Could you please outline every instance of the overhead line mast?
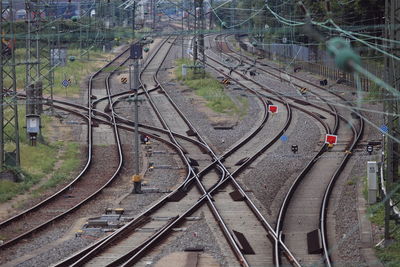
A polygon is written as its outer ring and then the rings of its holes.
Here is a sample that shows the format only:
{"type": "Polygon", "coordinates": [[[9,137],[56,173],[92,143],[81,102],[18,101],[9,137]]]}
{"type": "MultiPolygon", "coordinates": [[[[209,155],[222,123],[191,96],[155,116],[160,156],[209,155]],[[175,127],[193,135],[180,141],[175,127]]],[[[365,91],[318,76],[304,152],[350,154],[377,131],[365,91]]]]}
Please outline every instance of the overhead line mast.
{"type": "MultiPolygon", "coordinates": [[[[390,198],[393,193],[394,187],[394,182],[399,182],[399,145],[393,138],[389,137],[387,138],[386,173],[386,191],[387,193],[385,201],[385,233],[384,233],[386,245],[390,245],[391,241],[390,225],[391,213],[390,198]]],[[[385,7],[386,30],[385,34],[387,39],[398,41],[400,40],[400,0],[385,0],[385,7]]],[[[398,139],[400,135],[399,104],[399,101],[397,98],[390,101],[384,101],[388,128],[388,135],[398,139]]],[[[391,86],[397,90],[399,90],[400,78],[400,63],[392,58],[385,56],[385,79],[391,86]]],[[[390,44],[386,44],[390,47],[390,53],[395,55],[400,56],[400,45],[392,41],[390,44]]]]}
{"type": "Polygon", "coordinates": [[[0,27],[1,38],[0,53],[0,86],[1,90],[0,103],[0,119],[1,123],[0,142],[0,165],[1,170],[4,170],[5,166],[11,166],[20,167],[20,161],[19,135],[18,118],[16,91],[15,49],[16,47],[14,17],[12,2],[11,0],[7,1],[2,0],[0,3],[1,14],[0,27]]]}

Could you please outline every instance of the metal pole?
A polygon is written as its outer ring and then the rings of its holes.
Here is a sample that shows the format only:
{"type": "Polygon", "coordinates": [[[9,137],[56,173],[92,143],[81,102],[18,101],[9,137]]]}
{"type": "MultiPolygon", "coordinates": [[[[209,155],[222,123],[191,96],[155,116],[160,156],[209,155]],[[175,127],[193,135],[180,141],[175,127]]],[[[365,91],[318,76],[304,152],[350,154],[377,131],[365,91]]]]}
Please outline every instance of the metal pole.
{"type": "Polygon", "coordinates": [[[234,30],[234,28],[236,28],[231,26],[235,25],[236,5],[236,0],[233,0],[232,3],[231,16],[230,21],[231,31],[235,31],[234,30]]]}
{"type": "MultiPolygon", "coordinates": [[[[385,197],[385,229],[384,233],[385,241],[385,245],[390,245],[392,242],[390,232],[390,217],[391,213],[390,198],[395,192],[392,192],[394,180],[398,180],[398,164],[399,162],[397,153],[398,147],[397,143],[390,136],[398,137],[397,133],[399,128],[398,121],[398,115],[394,116],[393,114],[398,114],[398,103],[397,99],[392,99],[388,101],[384,101],[384,105],[387,116],[387,126],[388,126],[386,168],[386,191],[387,193],[385,197]]],[[[400,0],[385,0],[385,35],[387,39],[396,40],[400,40],[400,30],[396,28],[398,18],[399,14],[400,0]]],[[[396,72],[398,68],[397,62],[385,55],[385,67],[386,81],[394,87],[398,89],[398,76],[396,72]]],[[[397,45],[386,42],[386,45],[390,47],[389,53],[390,52],[394,54],[398,53],[397,45]]]]}
{"type": "Polygon", "coordinates": [[[1,90],[0,105],[0,121],[1,125],[0,138],[0,168],[2,169],[7,163],[18,167],[20,166],[19,134],[16,89],[15,50],[16,52],[15,31],[14,15],[11,11],[7,17],[6,15],[6,10],[13,11],[12,0],[7,3],[0,2],[0,32],[2,35],[0,42],[0,86],[1,90]],[[7,43],[3,43],[3,39],[9,39],[7,43]],[[9,146],[8,151],[6,151],[6,145],[9,146]],[[7,161],[7,154],[10,159],[7,161]],[[6,91],[9,95],[5,96],[6,91]]]}
{"type": "Polygon", "coordinates": [[[153,0],[152,3],[152,28],[155,29],[156,23],[156,0],[153,0]]]}
{"type": "MultiPolygon", "coordinates": [[[[0,98],[0,121],[1,125],[0,138],[0,170],[3,170],[5,158],[4,143],[4,132],[3,128],[4,122],[4,104],[3,106],[4,101],[3,86],[4,82],[3,77],[3,66],[4,68],[3,55],[4,51],[3,50],[3,44],[1,40],[0,39],[1,44],[0,45],[0,91],[1,89],[0,98]]],[[[1,11],[0,18],[0,32],[2,35],[3,29],[3,3],[4,2],[0,1],[0,13],[1,11]]]]}
{"type": "Polygon", "coordinates": [[[184,30],[184,1],[182,1],[182,14],[181,19],[182,35],[182,60],[184,57],[184,38],[183,34],[184,30]]]}
{"type": "Polygon", "coordinates": [[[133,79],[134,77],[133,84],[133,88],[135,92],[135,96],[134,100],[135,104],[135,142],[134,140],[135,146],[135,150],[134,171],[134,193],[138,194],[142,193],[141,186],[141,179],[139,167],[139,160],[140,156],[139,147],[139,114],[138,101],[139,79],[139,59],[135,59],[134,62],[133,79]]]}
{"type": "MultiPolygon", "coordinates": [[[[214,11],[210,10],[209,19],[209,30],[211,30],[213,25],[213,12],[214,11]]],[[[213,0],[210,0],[210,4],[212,10],[213,7],[213,0]]]]}
{"type": "Polygon", "coordinates": [[[132,26],[133,34],[133,38],[135,38],[135,18],[136,6],[136,2],[133,3],[132,18],[132,26]]]}
{"type": "MultiPolygon", "coordinates": [[[[197,41],[198,43],[197,28],[197,20],[198,22],[197,15],[197,2],[198,1],[194,0],[194,34],[195,36],[193,46],[193,58],[194,64],[195,66],[198,58],[198,48],[197,41]]],[[[194,69],[195,71],[197,70],[195,69],[194,69]]]]}
{"type": "Polygon", "coordinates": [[[203,78],[205,78],[205,60],[206,62],[205,51],[204,34],[203,32],[205,28],[204,18],[203,5],[203,0],[199,0],[199,13],[200,25],[199,44],[199,51],[202,56],[203,67],[202,74],[203,78]]]}

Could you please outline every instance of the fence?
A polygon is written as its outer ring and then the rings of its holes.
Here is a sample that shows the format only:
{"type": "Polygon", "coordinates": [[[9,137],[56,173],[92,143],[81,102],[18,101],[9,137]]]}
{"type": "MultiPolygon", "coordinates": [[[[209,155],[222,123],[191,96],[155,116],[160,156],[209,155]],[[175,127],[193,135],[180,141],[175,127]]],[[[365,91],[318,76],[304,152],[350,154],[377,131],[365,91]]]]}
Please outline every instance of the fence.
{"type": "MultiPolygon", "coordinates": [[[[355,88],[355,82],[352,74],[341,71],[336,67],[332,57],[330,57],[326,51],[319,50],[317,46],[310,46],[308,47],[295,44],[263,44],[259,47],[249,46],[242,42],[239,42],[242,49],[256,54],[261,57],[265,57],[271,60],[277,60],[289,64],[295,68],[299,67],[304,70],[332,79],[340,83],[345,83],[355,88]]],[[[365,64],[364,62],[363,67],[374,74],[379,77],[384,77],[384,71],[382,67],[372,63],[365,64]]],[[[361,85],[364,91],[369,91],[374,85],[374,83],[366,77],[361,77],[361,85]]],[[[239,39],[240,35],[235,37],[239,39]]]]}

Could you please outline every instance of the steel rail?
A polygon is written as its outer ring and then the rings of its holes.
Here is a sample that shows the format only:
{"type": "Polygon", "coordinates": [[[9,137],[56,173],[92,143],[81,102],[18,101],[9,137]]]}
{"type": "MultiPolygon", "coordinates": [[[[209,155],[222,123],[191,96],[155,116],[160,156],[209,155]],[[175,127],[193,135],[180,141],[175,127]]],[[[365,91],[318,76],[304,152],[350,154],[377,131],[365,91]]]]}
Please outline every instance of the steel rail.
{"type": "MultiPolygon", "coordinates": [[[[312,163],[313,165],[313,161],[309,162],[311,163],[306,167],[307,170],[312,167],[310,165],[312,163]]],[[[316,157],[320,156],[318,155],[321,153],[322,155],[323,148],[321,148],[321,151],[317,155],[316,157]]],[[[279,259],[279,257],[276,253],[274,258],[279,259]]],[[[278,251],[277,250],[278,243],[276,241],[276,250],[274,251],[278,251]]],[[[334,128],[336,129],[338,124],[339,123],[335,123],[335,127],[334,128]]],[[[335,121],[337,122],[337,115],[334,117],[336,118],[335,121]]],[[[332,109],[332,105],[327,104],[331,107],[332,109]]],[[[279,265],[279,261],[280,260],[276,261],[279,265]]],[[[335,130],[334,130],[335,133],[337,131],[335,130]]],[[[336,111],[336,110],[335,108],[334,111],[336,111]]],[[[336,112],[334,113],[338,114],[336,112]]],[[[297,188],[297,185],[296,186],[297,188]]]]}
{"type": "MultiPolygon", "coordinates": [[[[339,166],[334,173],[330,180],[328,185],[325,190],[320,210],[320,228],[322,233],[321,238],[324,254],[324,260],[326,265],[331,266],[331,260],[329,254],[327,241],[326,222],[327,211],[329,202],[329,198],[336,182],[341,173],[345,167],[347,162],[350,158],[352,154],[346,154],[339,166]]],[[[364,127],[364,123],[360,115],[350,106],[351,110],[357,113],[360,124],[358,132],[352,123],[353,136],[351,141],[349,142],[350,146],[348,150],[352,152],[353,148],[356,146],[362,135],[364,127]]],[[[323,87],[314,84],[306,80],[290,74],[286,73],[288,75],[292,77],[317,88],[321,90],[326,91],[323,87]]],[[[278,76],[259,67],[255,66],[256,68],[276,77],[278,76]]],[[[341,99],[342,100],[346,100],[341,96],[331,91],[327,91],[331,94],[341,99]]],[[[280,72],[282,71],[271,66],[268,66],[280,72]]],[[[296,86],[301,87],[299,84],[293,83],[296,86]]],[[[319,95],[315,93],[311,93],[317,96],[319,95]]],[[[318,97],[322,100],[320,96],[318,97]]],[[[249,57],[243,56],[247,58],[249,57]]],[[[349,121],[345,120],[349,123],[349,121]]],[[[327,102],[326,100],[323,101],[327,102]]]]}
{"type": "MultiPolygon", "coordinates": [[[[249,265],[243,254],[240,250],[234,239],[231,234],[227,226],[216,207],[207,191],[202,184],[198,175],[190,164],[189,159],[185,157],[185,161],[188,167],[188,174],[187,178],[188,180],[190,175],[193,175],[197,186],[203,194],[207,200],[207,203],[210,208],[212,213],[219,223],[218,225],[221,227],[224,234],[227,239],[240,263],[244,266],[249,266],[249,265]]],[[[141,80],[143,90],[145,91],[147,98],[153,109],[156,113],[163,126],[170,131],[171,130],[150,95],[146,90],[141,80]]],[[[127,266],[137,261],[137,257],[154,242],[150,242],[146,245],[128,260],[123,266],[127,266]]],[[[156,80],[156,76],[161,66],[165,60],[172,46],[172,43],[168,49],[159,66],[154,76],[153,77],[156,82],[161,86],[156,80]]],[[[170,132],[170,138],[177,146],[181,147],[180,152],[184,157],[184,149],[170,132]]],[[[169,38],[164,41],[165,44],[169,38]]],[[[202,140],[205,145],[206,143],[202,140]]],[[[168,230],[169,228],[164,229],[168,230]]],[[[191,129],[191,127],[188,128],[191,129]]],[[[208,150],[211,151],[211,149],[208,150]]]]}
{"type": "MultiPolygon", "coordinates": [[[[205,199],[204,198],[200,200],[199,201],[197,204],[200,204],[201,201],[205,199]]],[[[72,261],[74,260],[70,261],[70,262],[74,262],[72,261]]],[[[183,215],[182,219],[184,217],[183,215]]],[[[139,217],[141,217],[140,215],[139,217]]],[[[111,239],[107,239],[109,240],[111,239]]],[[[314,116],[315,116],[315,115],[314,114],[314,116]]],[[[112,241],[110,241],[110,242],[111,242],[112,241]]]]}
{"type": "MultiPolygon", "coordinates": [[[[92,118],[90,115],[92,111],[91,100],[91,95],[93,79],[102,72],[103,69],[109,66],[116,60],[123,55],[127,51],[124,51],[113,60],[109,62],[92,75],[89,80],[87,98],[88,96],[88,116],[86,117],[88,122],[87,132],[87,136],[88,150],[87,149],[88,157],[86,163],[84,167],[78,175],[66,186],[54,194],[30,208],[0,223],[0,228],[8,225],[20,219],[27,214],[39,209],[44,205],[49,203],[62,194],[68,190],[79,181],[82,176],[87,172],[91,163],[92,157],[92,149],[93,145],[92,138],[93,131],[92,130],[92,118]]],[[[79,207],[84,203],[91,199],[95,195],[103,189],[103,187],[97,191],[84,200],[62,213],[43,223],[25,232],[10,240],[8,240],[1,245],[0,246],[1,249],[4,249],[16,243],[20,240],[34,233],[47,227],[50,223],[55,221],[63,217],[79,207]]]]}

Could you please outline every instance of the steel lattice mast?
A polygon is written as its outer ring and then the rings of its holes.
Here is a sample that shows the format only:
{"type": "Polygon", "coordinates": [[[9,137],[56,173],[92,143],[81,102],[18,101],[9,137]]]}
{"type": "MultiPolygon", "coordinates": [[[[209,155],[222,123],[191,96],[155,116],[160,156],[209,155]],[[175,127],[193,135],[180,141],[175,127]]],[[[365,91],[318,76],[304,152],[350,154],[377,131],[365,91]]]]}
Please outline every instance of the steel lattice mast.
{"type": "MultiPolygon", "coordinates": [[[[385,205],[385,239],[388,245],[390,245],[390,226],[389,222],[391,213],[391,209],[389,199],[394,189],[393,184],[394,180],[398,182],[399,172],[399,145],[396,141],[389,137],[387,138],[386,171],[386,189],[387,195],[385,205]]],[[[388,39],[399,41],[400,39],[400,0],[386,0],[385,4],[386,34],[385,34],[388,39]]],[[[400,136],[399,104],[399,99],[391,99],[385,102],[385,110],[388,114],[386,117],[388,128],[388,132],[389,136],[394,136],[397,140],[400,136]]],[[[400,63],[392,58],[385,56],[385,66],[386,80],[390,85],[399,90],[400,86],[400,63]]],[[[392,42],[387,44],[390,48],[389,52],[397,56],[400,56],[400,45],[396,43],[392,42]]]]}
{"type": "Polygon", "coordinates": [[[0,31],[2,35],[0,49],[0,83],[1,93],[0,102],[1,108],[0,115],[0,119],[2,126],[0,136],[0,157],[1,167],[3,170],[5,165],[20,167],[19,131],[18,128],[18,117],[16,91],[15,52],[16,45],[14,33],[15,33],[14,14],[12,4],[12,0],[9,1],[0,1],[1,14],[0,31]]]}
{"type": "Polygon", "coordinates": [[[27,21],[28,29],[27,28],[26,49],[26,88],[34,88],[33,99],[31,100],[27,99],[29,102],[27,106],[27,114],[36,114],[40,115],[43,111],[42,106],[44,99],[49,100],[51,105],[53,102],[53,92],[54,68],[51,63],[51,49],[55,47],[54,42],[51,41],[53,35],[50,31],[51,27],[46,26],[48,16],[52,13],[51,7],[54,7],[54,0],[44,1],[46,0],[37,0],[35,1],[25,0],[27,21]]]}

